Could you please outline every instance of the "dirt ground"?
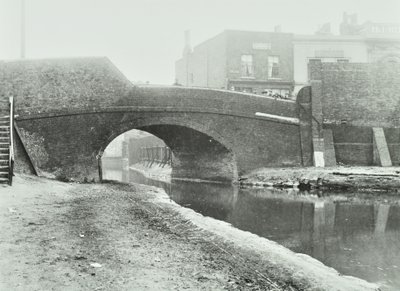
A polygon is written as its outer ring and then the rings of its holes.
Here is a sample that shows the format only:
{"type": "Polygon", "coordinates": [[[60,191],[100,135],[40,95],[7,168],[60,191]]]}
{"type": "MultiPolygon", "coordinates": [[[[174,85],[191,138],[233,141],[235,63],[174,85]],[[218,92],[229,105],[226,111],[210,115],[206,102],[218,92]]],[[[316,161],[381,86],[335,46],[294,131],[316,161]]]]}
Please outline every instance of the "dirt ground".
{"type": "Polygon", "coordinates": [[[376,286],[355,278],[347,278],[310,257],[294,253],[275,243],[246,232],[238,230],[223,222],[202,216],[189,209],[178,206],[156,188],[148,186],[115,184],[72,184],[28,176],[16,176],[13,187],[0,187],[0,290],[375,290],[376,286]]]}
{"type": "Polygon", "coordinates": [[[131,188],[121,185],[68,184],[25,176],[21,178],[17,177],[12,188],[4,187],[0,188],[0,230],[0,290],[207,290],[244,290],[293,289],[275,283],[250,272],[245,266],[238,268],[234,267],[235,262],[229,254],[222,252],[216,244],[206,243],[184,226],[189,224],[175,214],[160,210],[154,204],[144,202],[144,192],[154,190],[141,186],[131,188]]]}

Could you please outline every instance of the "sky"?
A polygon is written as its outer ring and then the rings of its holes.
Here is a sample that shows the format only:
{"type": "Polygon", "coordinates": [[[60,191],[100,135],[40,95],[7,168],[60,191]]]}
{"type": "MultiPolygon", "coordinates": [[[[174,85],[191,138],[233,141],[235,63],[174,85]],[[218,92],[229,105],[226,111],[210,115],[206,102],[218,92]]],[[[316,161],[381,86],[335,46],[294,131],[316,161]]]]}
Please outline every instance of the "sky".
{"type": "MultiPolygon", "coordinates": [[[[183,36],[185,30],[190,30],[193,46],[227,29],[266,31],[273,31],[275,25],[281,25],[282,31],[303,34],[313,34],[321,24],[330,22],[334,33],[338,33],[338,28],[344,12],[357,13],[360,24],[368,20],[376,22],[400,22],[400,0],[26,0],[26,59],[99,56],[108,56],[131,81],[148,81],[153,84],[172,84],[174,80],[174,62],[181,57],[184,43],[183,36]]],[[[0,0],[0,60],[18,59],[20,55],[20,14],[21,0],[0,0]]]]}

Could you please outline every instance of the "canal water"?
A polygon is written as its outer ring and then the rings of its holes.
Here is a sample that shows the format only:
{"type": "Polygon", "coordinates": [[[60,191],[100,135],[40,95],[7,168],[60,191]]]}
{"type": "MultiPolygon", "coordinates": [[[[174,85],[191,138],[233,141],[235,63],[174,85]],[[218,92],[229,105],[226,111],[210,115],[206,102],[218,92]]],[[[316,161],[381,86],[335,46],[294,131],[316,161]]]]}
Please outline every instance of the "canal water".
{"type": "Polygon", "coordinates": [[[264,189],[242,189],[232,185],[210,184],[191,182],[179,182],[167,183],[148,179],[137,171],[129,171],[107,170],[103,176],[108,179],[151,185],[163,188],[174,201],[183,206],[191,208],[204,215],[228,222],[237,228],[248,231],[277,242],[295,252],[307,254],[336,269],[342,274],[355,276],[371,282],[376,282],[383,286],[382,290],[400,290],[400,201],[395,196],[387,195],[376,196],[368,193],[310,193],[284,190],[264,189]]]}

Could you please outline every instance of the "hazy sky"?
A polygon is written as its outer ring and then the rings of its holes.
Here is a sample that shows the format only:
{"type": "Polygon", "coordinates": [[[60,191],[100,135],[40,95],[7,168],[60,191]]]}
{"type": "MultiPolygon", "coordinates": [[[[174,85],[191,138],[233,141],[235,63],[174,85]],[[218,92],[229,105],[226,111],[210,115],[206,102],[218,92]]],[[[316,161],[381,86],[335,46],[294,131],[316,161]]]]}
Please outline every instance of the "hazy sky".
{"type": "MultiPolygon", "coordinates": [[[[304,33],[311,34],[323,23],[331,22],[333,30],[337,32],[343,12],[358,13],[359,22],[370,20],[377,22],[400,22],[400,0],[26,0],[27,58],[44,58],[86,56],[107,56],[133,81],[147,81],[160,84],[172,84],[174,80],[174,63],[181,55],[183,47],[183,31],[187,29],[191,30],[192,46],[211,37],[225,29],[272,31],[275,25],[281,24],[284,32],[304,33]]],[[[19,59],[20,0],[0,0],[0,59],[19,59]]]]}

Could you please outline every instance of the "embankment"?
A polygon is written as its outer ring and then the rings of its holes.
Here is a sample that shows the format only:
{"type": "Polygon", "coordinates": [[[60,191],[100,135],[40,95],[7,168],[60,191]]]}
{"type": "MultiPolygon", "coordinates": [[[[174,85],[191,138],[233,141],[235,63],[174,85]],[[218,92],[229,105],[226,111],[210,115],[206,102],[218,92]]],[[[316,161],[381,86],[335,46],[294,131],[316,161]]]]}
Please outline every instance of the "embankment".
{"type": "Polygon", "coordinates": [[[0,224],[3,231],[0,237],[0,251],[3,255],[0,260],[0,286],[10,290],[57,289],[61,288],[73,290],[127,290],[153,288],[160,290],[182,289],[201,290],[376,290],[377,286],[357,278],[345,276],[306,255],[297,254],[273,242],[250,233],[236,229],[227,223],[203,216],[190,209],[182,207],[172,202],[164,191],[158,188],[143,185],[62,183],[30,176],[20,176],[15,179],[13,187],[0,188],[1,215],[0,224]]]}
{"type": "Polygon", "coordinates": [[[400,167],[390,167],[386,168],[380,167],[342,167],[320,168],[311,167],[309,168],[266,168],[260,169],[240,178],[239,183],[243,186],[270,187],[293,188],[298,188],[302,190],[318,189],[319,190],[338,190],[375,191],[386,191],[397,192],[400,188],[400,167]]]}

